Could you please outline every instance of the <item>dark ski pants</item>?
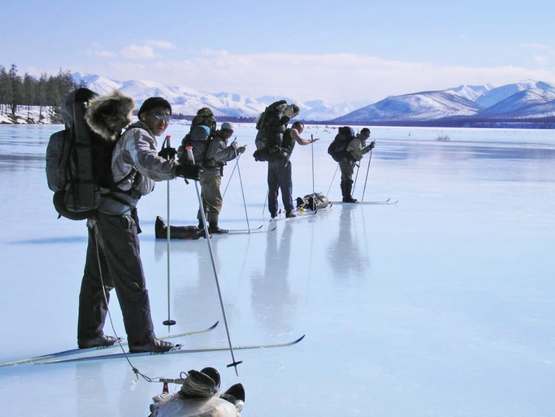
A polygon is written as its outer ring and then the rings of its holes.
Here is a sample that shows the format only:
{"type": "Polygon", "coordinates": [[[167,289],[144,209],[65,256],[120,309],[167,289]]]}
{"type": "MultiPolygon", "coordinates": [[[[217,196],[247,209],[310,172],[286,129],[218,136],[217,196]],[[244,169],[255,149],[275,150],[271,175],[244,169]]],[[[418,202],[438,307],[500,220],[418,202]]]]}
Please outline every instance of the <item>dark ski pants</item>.
{"type": "Polygon", "coordinates": [[[95,229],[88,228],[88,243],[86,261],[81,287],[79,302],[78,339],[84,340],[103,335],[103,329],[107,312],[107,308],[102,289],[96,245],[99,244],[100,265],[108,299],[110,289],[115,288],[121,309],[129,344],[141,345],[150,342],[154,336],[149,299],[139,251],[138,226],[135,220],[129,215],[107,215],[99,213],[95,221],[99,239],[96,238],[95,229]]]}
{"type": "Polygon", "coordinates": [[[278,195],[280,189],[281,191],[283,204],[286,211],[290,211],[294,209],[292,195],[292,178],[291,161],[277,160],[277,161],[268,161],[268,175],[267,179],[268,183],[268,205],[270,213],[273,215],[277,214],[278,208],[278,195]]]}
{"type": "Polygon", "coordinates": [[[350,197],[353,184],[353,178],[355,163],[353,160],[344,158],[339,162],[339,166],[341,173],[341,188],[343,197],[350,197]]]}

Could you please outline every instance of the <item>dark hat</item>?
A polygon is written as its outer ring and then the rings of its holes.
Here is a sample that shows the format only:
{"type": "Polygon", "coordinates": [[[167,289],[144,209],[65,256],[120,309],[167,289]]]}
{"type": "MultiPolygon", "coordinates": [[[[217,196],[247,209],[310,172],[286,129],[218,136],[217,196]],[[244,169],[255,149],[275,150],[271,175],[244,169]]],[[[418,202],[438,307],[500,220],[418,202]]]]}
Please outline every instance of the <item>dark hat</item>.
{"type": "Polygon", "coordinates": [[[138,112],[139,119],[141,114],[149,111],[156,108],[163,108],[168,109],[171,115],[172,109],[170,103],[162,97],[151,97],[144,101],[138,112]]]}

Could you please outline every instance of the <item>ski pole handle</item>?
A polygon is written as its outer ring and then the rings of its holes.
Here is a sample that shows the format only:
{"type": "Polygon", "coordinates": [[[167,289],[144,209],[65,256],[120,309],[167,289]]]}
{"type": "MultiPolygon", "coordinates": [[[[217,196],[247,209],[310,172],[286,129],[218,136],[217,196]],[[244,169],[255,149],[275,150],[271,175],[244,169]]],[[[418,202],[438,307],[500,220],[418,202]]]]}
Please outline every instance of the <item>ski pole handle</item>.
{"type": "Polygon", "coordinates": [[[194,153],[193,155],[192,145],[188,145],[185,147],[188,159],[192,162],[193,166],[195,164],[194,153]]]}

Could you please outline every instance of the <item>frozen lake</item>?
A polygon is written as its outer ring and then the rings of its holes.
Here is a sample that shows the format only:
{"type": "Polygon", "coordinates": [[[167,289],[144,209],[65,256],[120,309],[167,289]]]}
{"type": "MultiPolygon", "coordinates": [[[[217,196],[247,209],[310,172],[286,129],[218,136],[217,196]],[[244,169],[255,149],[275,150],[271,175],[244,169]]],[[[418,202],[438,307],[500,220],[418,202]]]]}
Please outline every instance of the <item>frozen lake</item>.
{"type": "MultiPolygon", "coordinates": [[[[367,200],[399,199],[398,206],[337,206],[312,218],[279,223],[275,233],[217,237],[213,239],[234,345],[290,341],[306,332],[307,338],[297,346],[280,349],[236,352],[237,359],[244,361],[238,378],[225,365],[230,362],[228,353],[203,353],[135,359],[135,364],[147,375],[177,377],[179,371],[214,366],[221,371],[225,388],[238,380],[245,385],[247,398],[243,416],[270,417],[339,416],[542,417],[555,416],[555,279],[555,136],[552,131],[400,128],[374,128],[371,135],[378,140],[368,181],[367,200]],[[449,142],[437,141],[437,136],[449,136],[449,142]]],[[[85,256],[86,232],[84,223],[56,218],[44,172],[44,153],[49,135],[60,126],[0,126],[1,238],[0,359],[4,361],[75,347],[78,296],[85,256]]],[[[24,366],[0,369],[0,399],[3,416],[146,416],[151,397],[161,392],[161,385],[137,382],[124,359],[100,363],[24,366]]],[[[173,242],[171,311],[177,323],[172,332],[203,328],[221,318],[205,240],[173,242]]],[[[154,217],[166,213],[166,186],[162,184],[138,205],[142,228],[141,251],[158,336],[169,334],[161,323],[166,317],[166,245],[154,240],[154,217]]],[[[238,127],[238,141],[250,145],[241,163],[251,224],[267,223],[268,214],[262,212],[266,186],[266,165],[252,160],[255,131],[251,124],[238,127]]],[[[323,139],[315,145],[316,191],[326,192],[336,166],[325,152],[335,130],[315,125],[305,131],[323,139]]],[[[173,223],[194,224],[197,205],[194,187],[175,180],[171,185],[173,223]]],[[[296,146],[293,157],[294,196],[312,192],[310,147],[296,146]]],[[[241,228],[245,225],[239,185],[235,176],[223,206],[222,226],[241,228]]],[[[225,332],[221,325],[211,333],[182,339],[185,348],[225,346],[225,332]]],[[[111,307],[119,335],[125,335],[115,295],[111,307]]],[[[188,127],[177,123],[168,132],[181,139],[188,127]]],[[[339,199],[339,183],[336,179],[329,198],[339,199]]],[[[360,177],[354,195],[359,198],[363,183],[360,177]]],[[[359,174],[364,179],[366,159],[359,174]]]]}

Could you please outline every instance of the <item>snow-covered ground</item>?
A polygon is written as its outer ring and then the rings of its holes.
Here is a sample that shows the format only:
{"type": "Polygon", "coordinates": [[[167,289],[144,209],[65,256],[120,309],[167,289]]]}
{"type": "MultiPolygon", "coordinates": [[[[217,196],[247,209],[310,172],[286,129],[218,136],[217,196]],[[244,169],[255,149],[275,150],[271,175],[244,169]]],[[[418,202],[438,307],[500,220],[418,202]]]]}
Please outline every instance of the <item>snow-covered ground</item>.
{"type": "Polygon", "coordinates": [[[52,107],[48,106],[42,107],[42,109],[38,106],[18,106],[14,120],[11,114],[0,113],[0,124],[51,124],[52,107]]]}
{"type": "MultiPolygon", "coordinates": [[[[285,341],[306,333],[307,338],[295,347],[272,350],[238,352],[240,378],[224,366],[231,361],[225,352],[136,359],[135,364],[147,375],[177,377],[179,371],[214,366],[222,373],[224,387],[240,380],[246,387],[245,416],[386,416],[545,417],[555,415],[552,394],[555,388],[555,293],[553,248],[555,243],[555,141],[551,131],[451,129],[377,128],[372,133],[379,140],[371,162],[367,199],[399,198],[398,206],[337,206],[312,218],[279,223],[276,232],[246,236],[226,236],[213,239],[234,344],[285,341]],[[449,136],[449,142],[436,141],[437,136],[449,136]]],[[[60,126],[0,126],[1,233],[0,240],[0,324],[2,331],[0,361],[67,349],[75,345],[78,294],[85,254],[86,234],[84,223],[56,219],[44,173],[44,153],[48,136],[60,126]]],[[[161,392],[160,384],[136,383],[125,360],[97,363],[0,368],[0,399],[3,416],[146,416],[151,397],[161,392]]],[[[172,282],[171,311],[178,324],[172,332],[203,327],[221,318],[205,240],[172,243],[172,282]]],[[[162,184],[138,206],[142,223],[141,250],[158,335],[168,334],[161,322],[166,318],[166,245],[153,239],[154,217],[165,213],[166,186],[162,184]]],[[[238,141],[251,145],[241,162],[251,224],[266,223],[267,215],[262,213],[265,186],[265,165],[251,159],[255,132],[251,124],[237,127],[238,141]]],[[[326,192],[336,166],[325,152],[335,130],[321,126],[306,131],[322,138],[314,147],[317,190],[326,192]]],[[[194,225],[197,205],[193,186],[177,180],[171,183],[174,223],[194,225]]],[[[312,191],[310,147],[296,146],[293,157],[294,195],[299,196],[312,191]]],[[[222,220],[223,227],[244,227],[240,189],[235,176],[226,197],[222,220]]],[[[210,334],[180,340],[187,348],[226,345],[222,325],[210,334]]],[[[118,333],[124,334],[117,298],[111,304],[118,333]]],[[[188,129],[184,123],[169,127],[176,140],[188,129]]],[[[355,192],[360,197],[366,164],[364,159],[355,192]]],[[[339,198],[337,178],[329,196],[339,198]]]]}

